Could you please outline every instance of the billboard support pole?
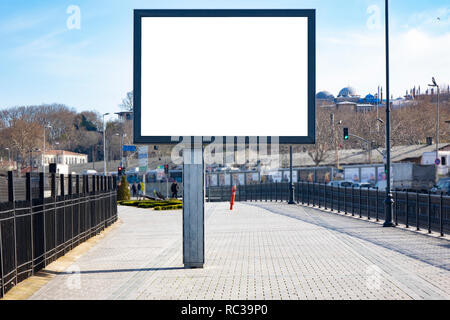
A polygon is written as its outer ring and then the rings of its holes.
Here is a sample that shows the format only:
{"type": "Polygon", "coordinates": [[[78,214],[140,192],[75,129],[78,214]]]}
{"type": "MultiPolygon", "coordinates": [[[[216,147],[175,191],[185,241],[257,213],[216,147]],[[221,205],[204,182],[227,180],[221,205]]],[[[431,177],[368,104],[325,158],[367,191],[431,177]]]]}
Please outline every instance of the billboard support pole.
{"type": "Polygon", "coordinates": [[[183,241],[183,261],[185,268],[203,268],[204,262],[204,188],[204,154],[202,145],[189,148],[183,150],[183,241]]]}

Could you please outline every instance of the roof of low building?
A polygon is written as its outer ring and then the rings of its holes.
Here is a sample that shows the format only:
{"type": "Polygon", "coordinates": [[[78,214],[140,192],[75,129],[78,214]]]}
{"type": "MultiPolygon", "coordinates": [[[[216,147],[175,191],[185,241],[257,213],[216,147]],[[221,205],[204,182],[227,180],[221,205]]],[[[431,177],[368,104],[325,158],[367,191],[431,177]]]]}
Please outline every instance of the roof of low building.
{"type": "Polygon", "coordinates": [[[60,155],[64,155],[69,156],[67,155],[74,156],[88,156],[85,154],[77,153],[69,151],[61,150],[46,150],[45,153],[45,155],[51,155],[55,156],[60,155]]]}

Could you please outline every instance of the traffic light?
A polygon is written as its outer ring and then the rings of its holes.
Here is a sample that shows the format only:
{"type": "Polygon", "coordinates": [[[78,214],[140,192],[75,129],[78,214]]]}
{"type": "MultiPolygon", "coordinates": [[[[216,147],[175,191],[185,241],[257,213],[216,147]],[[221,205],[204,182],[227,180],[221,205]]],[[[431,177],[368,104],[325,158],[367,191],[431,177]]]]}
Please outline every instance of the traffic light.
{"type": "Polygon", "coordinates": [[[167,176],[169,173],[169,165],[167,164],[165,165],[164,166],[164,171],[167,176]]]}
{"type": "Polygon", "coordinates": [[[124,170],[123,169],[125,168],[121,167],[118,167],[118,176],[121,176],[122,175],[124,170]]]}
{"type": "Polygon", "coordinates": [[[344,140],[349,140],[349,129],[347,128],[342,129],[344,130],[344,140]]]}

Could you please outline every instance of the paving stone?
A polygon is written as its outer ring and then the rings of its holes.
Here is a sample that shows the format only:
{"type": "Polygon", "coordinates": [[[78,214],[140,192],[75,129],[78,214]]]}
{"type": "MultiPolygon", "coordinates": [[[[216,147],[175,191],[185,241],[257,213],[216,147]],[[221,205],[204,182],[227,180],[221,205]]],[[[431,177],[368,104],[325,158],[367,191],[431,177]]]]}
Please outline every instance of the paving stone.
{"type": "Polygon", "coordinates": [[[450,299],[450,245],[447,239],[433,238],[399,229],[381,227],[377,224],[297,205],[291,206],[284,203],[237,203],[234,211],[230,212],[228,203],[206,203],[205,241],[206,263],[204,269],[184,269],[182,262],[182,220],[181,211],[159,212],[128,207],[119,207],[119,216],[123,223],[73,264],[80,270],[80,274],[60,274],[33,295],[31,299],[220,299],[281,299],[285,300],[302,299],[450,299]]]}

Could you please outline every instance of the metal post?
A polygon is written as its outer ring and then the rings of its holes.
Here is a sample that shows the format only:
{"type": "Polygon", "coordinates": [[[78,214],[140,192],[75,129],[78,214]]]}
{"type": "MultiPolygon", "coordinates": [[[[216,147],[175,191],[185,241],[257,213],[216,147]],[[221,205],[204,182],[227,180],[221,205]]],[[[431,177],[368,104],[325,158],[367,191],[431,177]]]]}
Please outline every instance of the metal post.
{"type": "Polygon", "coordinates": [[[340,196],[339,198],[340,192],[340,185],[338,185],[337,190],[337,207],[338,211],[336,212],[340,213],[340,196]]]}
{"type": "Polygon", "coordinates": [[[18,269],[17,256],[17,223],[16,218],[15,203],[14,182],[13,173],[12,171],[8,171],[8,199],[10,204],[11,204],[14,217],[13,224],[14,222],[13,228],[14,226],[14,256],[15,266],[14,264],[15,270],[15,285],[17,285],[18,281],[18,272],[17,267],[18,269]]]}
{"type": "Polygon", "coordinates": [[[370,194],[369,187],[367,187],[367,212],[368,220],[370,220],[370,194]]]}
{"type": "Polygon", "coordinates": [[[204,243],[204,160],[203,149],[201,146],[183,150],[184,163],[183,166],[183,263],[186,268],[203,268],[205,260],[204,243]]]}
{"type": "Polygon", "coordinates": [[[289,192],[289,200],[288,204],[295,204],[294,197],[294,192],[293,173],[293,148],[291,144],[290,149],[290,173],[289,192]]]}
{"type": "Polygon", "coordinates": [[[409,201],[408,202],[409,198],[409,194],[407,190],[406,195],[406,201],[405,199],[406,203],[406,228],[409,228],[409,201]]]}
{"type": "Polygon", "coordinates": [[[307,205],[309,206],[310,205],[309,190],[309,181],[307,181],[307,205]]]}
{"type": "Polygon", "coordinates": [[[429,190],[428,192],[428,211],[427,209],[428,218],[427,216],[428,222],[428,233],[431,233],[431,194],[429,190]]]}
{"type": "Polygon", "coordinates": [[[420,230],[419,217],[419,193],[420,192],[416,191],[416,207],[415,205],[416,211],[416,230],[418,231],[420,230]]]}
{"type": "Polygon", "coordinates": [[[326,211],[327,209],[327,202],[326,195],[327,195],[326,191],[327,187],[326,183],[324,183],[324,207],[326,211]]]}
{"type": "Polygon", "coordinates": [[[385,221],[383,225],[385,227],[393,227],[394,225],[392,222],[392,206],[393,202],[391,190],[391,183],[390,179],[391,175],[391,158],[390,123],[390,100],[389,67],[389,0],[385,0],[385,25],[386,57],[386,94],[387,92],[386,103],[386,167],[387,174],[386,178],[387,180],[386,187],[385,210],[385,221]]]}
{"type": "Polygon", "coordinates": [[[333,204],[334,200],[333,199],[334,187],[332,184],[330,188],[331,190],[331,202],[330,206],[331,212],[333,212],[334,202],[333,204]]]}
{"type": "Polygon", "coordinates": [[[394,198],[395,196],[394,205],[394,209],[393,207],[394,213],[394,217],[395,225],[398,226],[398,204],[399,206],[398,201],[398,191],[395,191],[394,198]]]}
{"type": "Polygon", "coordinates": [[[444,236],[443,227],[443,194],[441,191],[440,196],[440,234],[442,238],[444,236]]]}
{"type": "Polygon", "coordinates": [[[362,206],[361,201],[362,196],[361,189],[361,185],[359,188],[359,217],[362,218],[362,214],[361,207],[362,206]]]}
{"type": "Polygon", "coordinates": [[[347,215],[347,200],[346,193],[347,187],[344,187],[344,214],[347,215]]]}
{"type": "Polygon", "coordinates": [[[33,201],[32,192],[31,177],[31,173],[26,173],[26,200],[29,201],[30,209],[30,224],[31,252],[31,265],[32,263],[31,271],[32,276],[34,273],[34,234],[33,213],[33,201]]]}
{"type": "Polygon", "coordinates": [[[378,223],[379,219],[379,190],[377,186],[376,188],[376,220],[378,223]]]}
{"type": "Polygon", "coordinates": [[[354,185],[352,185],[351,190],[351,195],[352,211],[352,216],[354,216],[354,185]]]}

